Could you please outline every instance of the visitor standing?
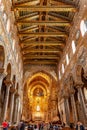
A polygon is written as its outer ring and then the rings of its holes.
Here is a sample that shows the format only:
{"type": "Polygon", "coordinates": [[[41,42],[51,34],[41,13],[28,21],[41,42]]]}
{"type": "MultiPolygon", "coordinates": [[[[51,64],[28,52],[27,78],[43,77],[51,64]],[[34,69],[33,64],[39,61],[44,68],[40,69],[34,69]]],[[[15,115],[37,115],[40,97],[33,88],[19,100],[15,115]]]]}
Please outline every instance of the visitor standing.
{"type": "Polygon", "coordinates": [[[2,124],[3,130],[8,130],[9,125],[7,121],[6,120],[2,122],[2,124]]]}
{"type": "Polygon", "coordinates": [[[80,121],[78,121],[76,126],[76,130],[85,130],[84,126],[83,125],[80,121]]]}

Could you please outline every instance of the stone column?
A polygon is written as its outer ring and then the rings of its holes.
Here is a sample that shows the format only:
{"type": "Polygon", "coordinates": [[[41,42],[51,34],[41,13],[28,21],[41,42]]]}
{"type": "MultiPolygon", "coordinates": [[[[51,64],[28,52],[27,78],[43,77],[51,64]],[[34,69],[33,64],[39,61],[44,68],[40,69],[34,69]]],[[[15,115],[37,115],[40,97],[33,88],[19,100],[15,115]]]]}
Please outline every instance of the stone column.
{"type": "MultiPolygon", "coordinates": [[[[0,76],[0,115],[2,115],[1,110],[2,112],[1,103],[1,89],[3,80],[6,75],[5,73],[1,73],[0,76]]],[[[2,119],[0,116],[0,123],[2,119]]]]}
{"type": "Polygon", "coordinates": [[[66,94],[64,97],[64,103],[66,116],[66,122],[68,126],[70,123],[69,118],[70,120],[70,112],[69,105],[68,96],[66,94]]]}
{"type": "Polygon", "coordinates": [[[78,119],[77,117],[77,113],[75,101],[74,96],[75,91],[73,90],[71,90],[71,103],[73,112],[73,116],[74,124],[76,124],[78,119]]]}
{"type": "Polygon", "coordinates": [[[14,108],[14,99],[15,93],[15,88],[12,87],[14,90],[11,94],[11,98],[10,109],[10,122],[12,123],[13,112],[14,108]]]}
{"type": "Polygon", "coordinates": [[[8,107],[9,95],[11,85],[8,85],[6,89],[6,94],[4,103],[3,116],[3,122],[6,118],[7,110],[8,107]]]}
{"type": "Polygon", "coordinates": [[[1,90],[2,82],[3,79],[6,75],[6,73],[4,73],[4,69],[2,68],[0,68],[0,88],[1,90]]]}
{"type": "Polygon", "coordinates": [[[17,117],[17,124],[20,120],[21,107],[20,104],[21,106],[20,102],[20,98],[18,96],[18,104],[17,117]]]}
{"type": "Polygon", "coordinates": [[[1,97],[1,92],[2,82],[6,75],[7,74],[4,73],[0,74],[0,95],[1,97]]]}
{"type": "Polygon", "coordinates": [[[86,117],[87,119],[86,114],[86,108],[84,100],[84,97],[82,92],[82,88],[83,84],[78,84],[80,85],[76,85],[76,86],[78,90],[78,94],[81,106],[82,112],[83,112],[84,124],[86,121],[86,117]]]}
{"type": "Polygon", "coordinates": [[[16,93],[15,105],[14,118],[14,122],[18,121],[17,120],[18,108],[18,97],[16,93]]]}

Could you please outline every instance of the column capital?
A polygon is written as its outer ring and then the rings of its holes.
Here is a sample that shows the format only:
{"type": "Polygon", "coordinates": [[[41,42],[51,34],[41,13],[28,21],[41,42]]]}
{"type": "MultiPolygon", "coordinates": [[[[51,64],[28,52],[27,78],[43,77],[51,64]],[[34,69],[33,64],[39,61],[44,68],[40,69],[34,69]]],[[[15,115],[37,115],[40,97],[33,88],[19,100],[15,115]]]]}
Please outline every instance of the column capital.
{"type": "Polygon", "coordinates": [[[75,92],[74,88],[72,86],[69,91],[71,93],[69,94],[74,94],[75,92]]]}
{"type": "Polygon", "coordinates": [[[67,99],[69,96],[70,95],[66,92],[64,93],[63,94],[63,98],[67,99]]]}
{"type": "Polygon", "coordinates": [[[77,89],[83,87],[84,83],[82,82],[78,82],[80,83],[75,83],[75,86],[77,89]]]}
{"type": "Polygon", "coordinates": [[[7,87],[11,87],[12,86],[12,82],[8,79],[7,80],[6,78],[5,83],[7,87]]]}
{"type": "Polygon", "coordinates": [[[10,92],[14,94],[16,93],[16,89],[12,86],[10,88],[10,92]]]}

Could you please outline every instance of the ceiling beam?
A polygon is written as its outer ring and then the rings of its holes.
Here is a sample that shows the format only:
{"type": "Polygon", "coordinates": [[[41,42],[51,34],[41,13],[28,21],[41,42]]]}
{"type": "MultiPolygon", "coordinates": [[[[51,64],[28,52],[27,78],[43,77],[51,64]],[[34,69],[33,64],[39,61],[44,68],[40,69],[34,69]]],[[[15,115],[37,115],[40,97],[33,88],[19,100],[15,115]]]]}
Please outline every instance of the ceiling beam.
{"type": "Polygon", "coordinates": [[[49,55],[51,56],[43,55],[41,55],[37,56],[39,55],[36,56],[35,55],[31,56],[23,57],[23,61],[33,59],[52,59],[59,60],[60,57],[55,56],[57,57],[53,56],[49,55]]]}
{"type": "Polygon", "coordinates": [[[33,16],[21,18],[21,20],[20,17],[16,19],[19,21],[19,19],[20,21],[23,20],[27,20],[25,21],[29,20],[33,20],[39,18],[39,15],[33,15],[33,16]]]}
{"type": "Polygon", "coordinates": [[[29,32],[33,31],[38,30],[38,26],[34,27],[31,27],[27,28],[29,27],[22,29],[18,30],[21,32],[29,32]]]}
{"type": "Polygon", "coordinates": [[[53,26],[55,27],[51,26],[47,26],[48,29],[52,31],[52,30],[56,32],[67,33],[65,34],[69,35],[68,31],[65,31],[67,30],[58,26],[53,26]]]}
{"type": "Polygon", "coordinates": [[[29,21],[31,20],[27,20],[23,19],[25,20],[16,20],[15,24],[20,25],[20,24],[23,25],[27,25],[32,26],[30,25],[35,25],[48,26],[71,26],[70,22],[61,20],[62,21],[37,21],[33,20],[29,21]]]}
{"type": "Polygon", "coordinates": [[[40,45],[45,46],[60,46],[64,47],[65,45],[65,43],[59,42],[54,42],[56,41],[52,42],[29,42],[31,41],[24,43],[20,43],[21,47],[36,46],[42,46],[40,45]]]}
{"type": "Polygon", "coordinates": [[[50,4],[56,4],[54,5],[62,4],[71,5],[75,6],[76,5],[74,1],[68,0],[50,0],[50,4]]]}
{"type": "Polygon", "coordinates": [[[26,5],[24,4],[30,5],[30,6],[34,4],[34,5],[40,3],[40,0],[31,0],[33,1],[29,0],[22,0],[15,2],[13,1],[15,0],[12,0],[12,3],[15,5],[26,5]]]}
{"type": "Polygon", "coordinates": [[[17,5],[13,5],[12,8],[12,10],[17,11],[15,10],[20,11],[31,11],[29,12],[34,11],[44,12],[42,11],[47,12],[53,11],[56,12],[70,12],[68,11],[72,12],[76,12],[77,10],[77,8],[73,6],[68,5],[64,5],[52,6],[23,6],[17,5]]]}
{"type": "Polygon", "coordinates": [[[26,64],[37,64],[35,65],[40,64],[38,65],[43,64],[41,65],[45,64],[49,65],[47,64],[52,65],[57,65],[59,63],[56,61],[43,61],[39,60],[41,61],[28,61],[24,62],[24,66],[26,64]]]}
{"type": "Polygon", "coordinates": [[[20,32],[19,31],[18,36],[22,37],[20,36],[26,36],[35,37],[33,36],[38,37],[36,36],[41,37],[63,37],[67,38],[69,36],[63,32],[62,33],[60,32],[54,32],[56,33],[50,32],[47,33],[43,32],[39,33],[39,32],[34,33],[30,32],[20,32]]]}
{"type": "Polygon", "coordinates": [[[55,32],[60,32],[58,31],[63,32],[67,34],[66,30],[65,32],[63,28],[63,31],[58,29],[55,27],[51,26],[47,26],[47,29],[51,31],[52,33],[52,31],[55,32]]]}
{"type": "MultiPolygon", "coordinates": [[[[60,57],[60,54],[59,53],[55,53],[49,54],[51,53],[47,53],[43,55],[46,56],[50,57],[51,56],[56,57],[60,57]]],[[[33,56],[37,56],[38,54],[38,56],[42,54],[40,53],[37,54],[33,53],[28,53],[30,54],[26,53],[28,54],[23,54],[23,57],[28,57],[28,56],[32,57],[33,56]]]]}
{"type": "Polygon", "coordinates": [[[33,40],[37,40],[35,39],[39,37],[34,36],[36,37],[28,37],[30,36],[27,37],[22,39],[21,41],[21,39],[18,41],[22,42],[26,42],[31,41],[32,43],[33,40]]]}
{"type": "Polygon", "coordinates": [[[60,21],[66,22],[70,22],[70,21],[63,18],[60,18],[49,14],[48,17],[48,18],[53,20],[61,22],[60,21]]]}
{"type": "Polygon", "coordinates": [[[28,50],[30,49],[26,50],[22,50],[22,54],[35,53],[61,53],[63,52],[58,49],[43,49],[45,50],[41,49],[37,49],[39,50],[35,49],[30,50],[32,49],[28,50]]]}
{"type": "Polygon", "coordinates": [[[26,14],[22,16],[21,16],[16,20],[20,20],[29,18],[34,16],[38,16],[38,12],[31,12],[33,13],[26,14]]]}
{"type": "Polygon", "coordinates": [[[25,27],[19,30],[22,32],[22,31],[26,31],[31,29],[39,27],[36,25],[32,25],[34,26],[25,27]]]}
{"type": "Polygon", "coordinates": [[[53,4],[58,4],[56,3],[60,4],[58,2],[71,5],[77,5],[75,4],[76,2],[68,0],[57,0],[59,1],[54,0],[50,0],[50,3],[53,4]]]}
{"type": "Polygon", "coordinates": [[[69,17],[62,15],[61,15],[56,12],[49,12],[49,14],[48,12],[49,16],[54,16],[52,17],[60,18],[64,20],[71,21],[69,17]]]}

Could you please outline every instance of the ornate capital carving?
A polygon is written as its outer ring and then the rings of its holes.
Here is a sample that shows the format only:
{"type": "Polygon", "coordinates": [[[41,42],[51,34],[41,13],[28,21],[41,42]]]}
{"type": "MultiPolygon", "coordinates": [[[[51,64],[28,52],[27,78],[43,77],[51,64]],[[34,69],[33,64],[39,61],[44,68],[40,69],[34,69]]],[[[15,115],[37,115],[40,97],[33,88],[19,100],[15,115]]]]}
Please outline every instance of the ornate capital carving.
{"type": "Polygon", "coordinates": [[[77,82],[79,83],[75,83],[75,86],[77,89],[83,87],[84,83],[82,82],[77,82]]]}
{"type": "Polygon", "coordinates": [[[10,92],[13,93],[17,92],[16,91],[16,90],[12,85],[10,88],[10,92]]]}
{"type": "Polygon", "coordinates": [[[8,79],[7,79],[4,81],[7,87],[11,87],[12,86],[12,82],[8,79]]]}
{"type": "Polygon", "coordinates": [[[68,98],[69,96],[69,95],[68,91],[64,91],[62,97],[64,98],[68,98]]]}
{"type": "Polygon", "coordinates": [[[70,89],[70,94],[74,94],[75,92],[75,90],[74,89],[70,89]]]}

